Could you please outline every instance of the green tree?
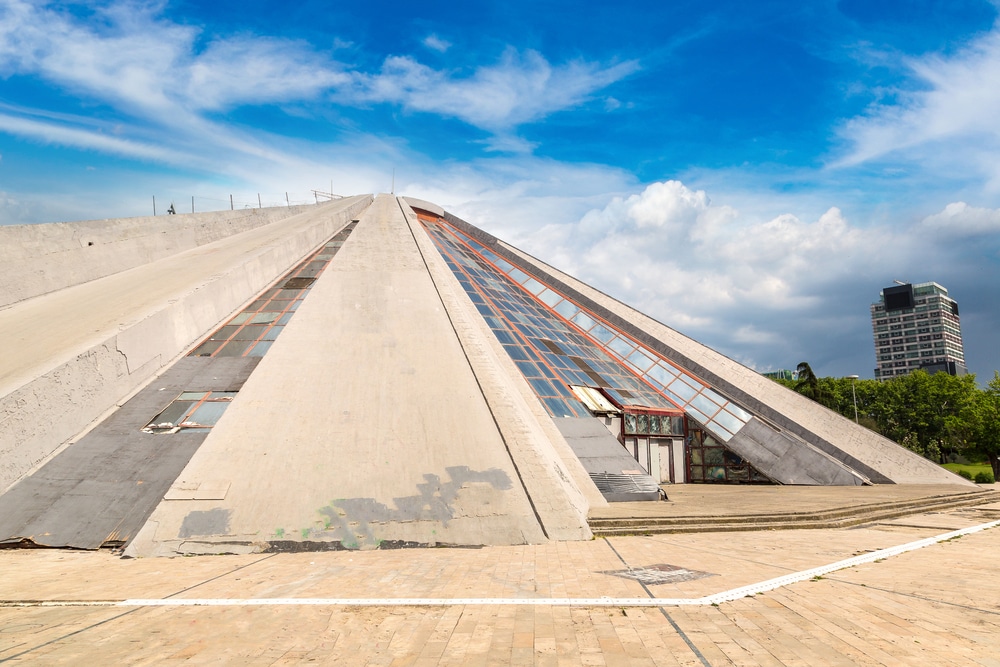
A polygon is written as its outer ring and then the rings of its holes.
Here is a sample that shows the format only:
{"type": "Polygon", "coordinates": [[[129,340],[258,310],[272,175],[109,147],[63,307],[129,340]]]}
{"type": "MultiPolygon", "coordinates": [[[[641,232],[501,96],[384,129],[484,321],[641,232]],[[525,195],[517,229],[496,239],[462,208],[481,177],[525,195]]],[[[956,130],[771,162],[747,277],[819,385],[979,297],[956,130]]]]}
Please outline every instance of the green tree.
{"type": "Polygon", "coordinates": [[[985,456],[991,465],[995,479],[1000,479],[1000,374],[995,370],[993,379],[989,383],[986,390],[976,392],[975,398],[963,411],[960,427],[965,439],[966,450],[969,454],[985,456]]]}
{"type": "Polygon", "coordinates": [[[829,387],[816,376],[808,363],[803,361],[798,364],[797,369],[797,380],[794,387],[795,391],[825,406],[830,407],[834,405],[834,399],[830,392],[829,387]]]}
{"type": "Polygon", "coordinates": [[[880,433],[906,447],[929,458],[942,462],[947,454],[965,447],[964,414],[978,392],[974,375],[952,376],[945,373],[931,374],[918,370],[884,383],[881,393],[871,412],[880,433]]]}

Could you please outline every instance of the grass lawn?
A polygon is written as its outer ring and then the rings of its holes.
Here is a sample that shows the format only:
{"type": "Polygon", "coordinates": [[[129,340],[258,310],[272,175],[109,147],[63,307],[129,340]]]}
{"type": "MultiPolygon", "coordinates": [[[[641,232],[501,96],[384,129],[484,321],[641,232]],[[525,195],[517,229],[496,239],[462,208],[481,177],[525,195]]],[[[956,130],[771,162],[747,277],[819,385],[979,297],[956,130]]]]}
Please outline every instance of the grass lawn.
{"type": "Polygon", "coordinates": [[[957,474],[961,470],[965,470],[971,474],[973,478],[980,472],[992,473],[992,469],[989,463],[975,464],[971,464],[967,465],[954,463],[947,463],[942,466],[952,472],[957,474]]]}

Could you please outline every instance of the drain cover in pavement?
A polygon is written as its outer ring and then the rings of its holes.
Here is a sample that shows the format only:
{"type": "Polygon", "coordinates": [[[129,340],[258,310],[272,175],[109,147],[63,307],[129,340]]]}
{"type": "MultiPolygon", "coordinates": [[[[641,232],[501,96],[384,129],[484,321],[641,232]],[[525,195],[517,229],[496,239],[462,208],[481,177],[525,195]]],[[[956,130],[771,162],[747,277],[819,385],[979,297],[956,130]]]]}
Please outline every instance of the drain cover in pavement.
{"type": "Polygon", "coordinates": [[[643,584],[652,585],[690,581],[712,576],[717,576],[716,574],[688,569],[666,564],[656,564],[640,568],[635,568],[624,570],[606,571],[602,573],[614,576],[636,580],[643,584]]]}

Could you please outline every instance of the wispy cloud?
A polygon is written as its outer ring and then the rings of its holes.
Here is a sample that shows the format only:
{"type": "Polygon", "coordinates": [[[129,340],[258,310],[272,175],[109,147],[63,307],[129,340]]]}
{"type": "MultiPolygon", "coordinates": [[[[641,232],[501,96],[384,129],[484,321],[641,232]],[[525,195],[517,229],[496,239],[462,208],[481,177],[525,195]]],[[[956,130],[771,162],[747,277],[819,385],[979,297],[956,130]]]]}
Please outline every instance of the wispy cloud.
{"type": "Polygon", "coordinates": [[[994,157],[1000,145],[1000,55],[1000,23],[994,29],[950,55],[936,54],[904,59],[902,63],[909,79],[887,97],[889,101],[874,105],[864,115],[848,120],[839,132],[847,144],[845,153],[836,162],[836,166],[851,166],[870,161],[885,160],[905,161],[932,168],[946,163],[967,173],[976,173],[994,181],[994,187],[1000,187],[1000,169],[994,157]]]}
{"type": "Polygon", "coordinates": [[[440,53],[444,53],[453,45],[449,42],[442,39],[434,34],[430,34],[423,40],[423,44],[430,49],[440,53]]]}
{"type": "Polygon", "coordinates": [[[509,47],[496,64],[477,68],[469,77],[455,78],[452,73],[433,69],[408,56],[400,56],[387,58],[379,72],[373,75],[357,74],[355,86],[340,93],[340,99],[396,103],[410,110],[433,113],[458,119],[476,127],[495,132],[503,132],[522,124],[537,121],[555,112],[575,107],[586,101],[591,94],[638,70],[638,63],[630,61],[607,66],[583,61],[575,61],[554,67],[538,52],[531,50],[521,52],[509,47]]]}
{"type": "Polygon", "coordinates": [[[9,134],[26,137],[46,143],[51,143],[83,149],[100,151],[105,153],[172,164],[182,164],[190,161],[190,156],[156,144],[120,138],[87,128],[67,126],[48,120],[41,120],[0,113],[0,130],[9,134]]]}
{"type": "MultiPolygon", "coordinates": [[[[122,2],[92,8],[99,19],[85,22],[62,8],[23,0],[0,0],[0,74],[35,76],[77,96],[107,104],[133,118],[138,124],[149,123],[180,133],[180,143],[218,145],[220,137],[228,148],[245,148],[254,141],[241,141],[205,114],[248,105],[284,104],[301,101],[320,106],[333,101],[350,107],[380,103],[397,105],[406,110],[451,117],[498,136],[488,145],[495,150],[529,151],[532,145],[516,137],[515,127],[582,104],[591,94],[636,70],[634,61],[607,66],[581,61],[553,66],[538,52],[507,49],[496,64],[479,67],[469,76],[432,68],[408,56],[390,56],[375,73],[350,69],[305,42],[245,34],[214,38],[201,47],[199,29],[163,18],[160,5],[122,2]],[[185,140],[197,135],[199,142],[185,140]]],[[[56,122],[46,134],[40,114],[30,123],[16,123],[9,118],[6,126],[56,142],[66,141],[126,155],[137,149],[96,136],[85,140],[86,127],[71,132],[56,122]]],[[[440,52],[448,43],[431,34],[424,43],[440,52]]]]}

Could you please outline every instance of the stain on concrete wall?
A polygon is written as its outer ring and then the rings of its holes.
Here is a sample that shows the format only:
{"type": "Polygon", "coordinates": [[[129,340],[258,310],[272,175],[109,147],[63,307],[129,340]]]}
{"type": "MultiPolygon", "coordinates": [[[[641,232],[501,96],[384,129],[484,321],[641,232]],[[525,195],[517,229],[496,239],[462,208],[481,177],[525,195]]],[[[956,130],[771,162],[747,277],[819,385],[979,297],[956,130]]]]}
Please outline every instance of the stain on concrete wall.
{"type": "Polygon", "coordinates": [[[380,541],[373,531],[373,524],[421,521],[433,521],[445,526],[456,516],[456,501],[461,490],[471,484],[485,484],[495,490],[508,491],[514,486],[505,471],[494,468],[483,471],[475,471],[465,466],[446,467],[449,481],[444,481],[436,474],[424,474],[425,483],[417,485],[417,495],[394,498],[395,510],[371,498],[337,499],[317,511],[324,517],[326,529],[312,533],[311,538],[339,540],[346,548],[377,547],[380,541]]]}
{"type": "Polygon", "coordinates": [[[224,535],[229,534],[231,510],[216,508],[205,511],[193,511],[186,515],[179,530],[178,538],[186,538],[198,536],[207,536],[224,535]]]}

